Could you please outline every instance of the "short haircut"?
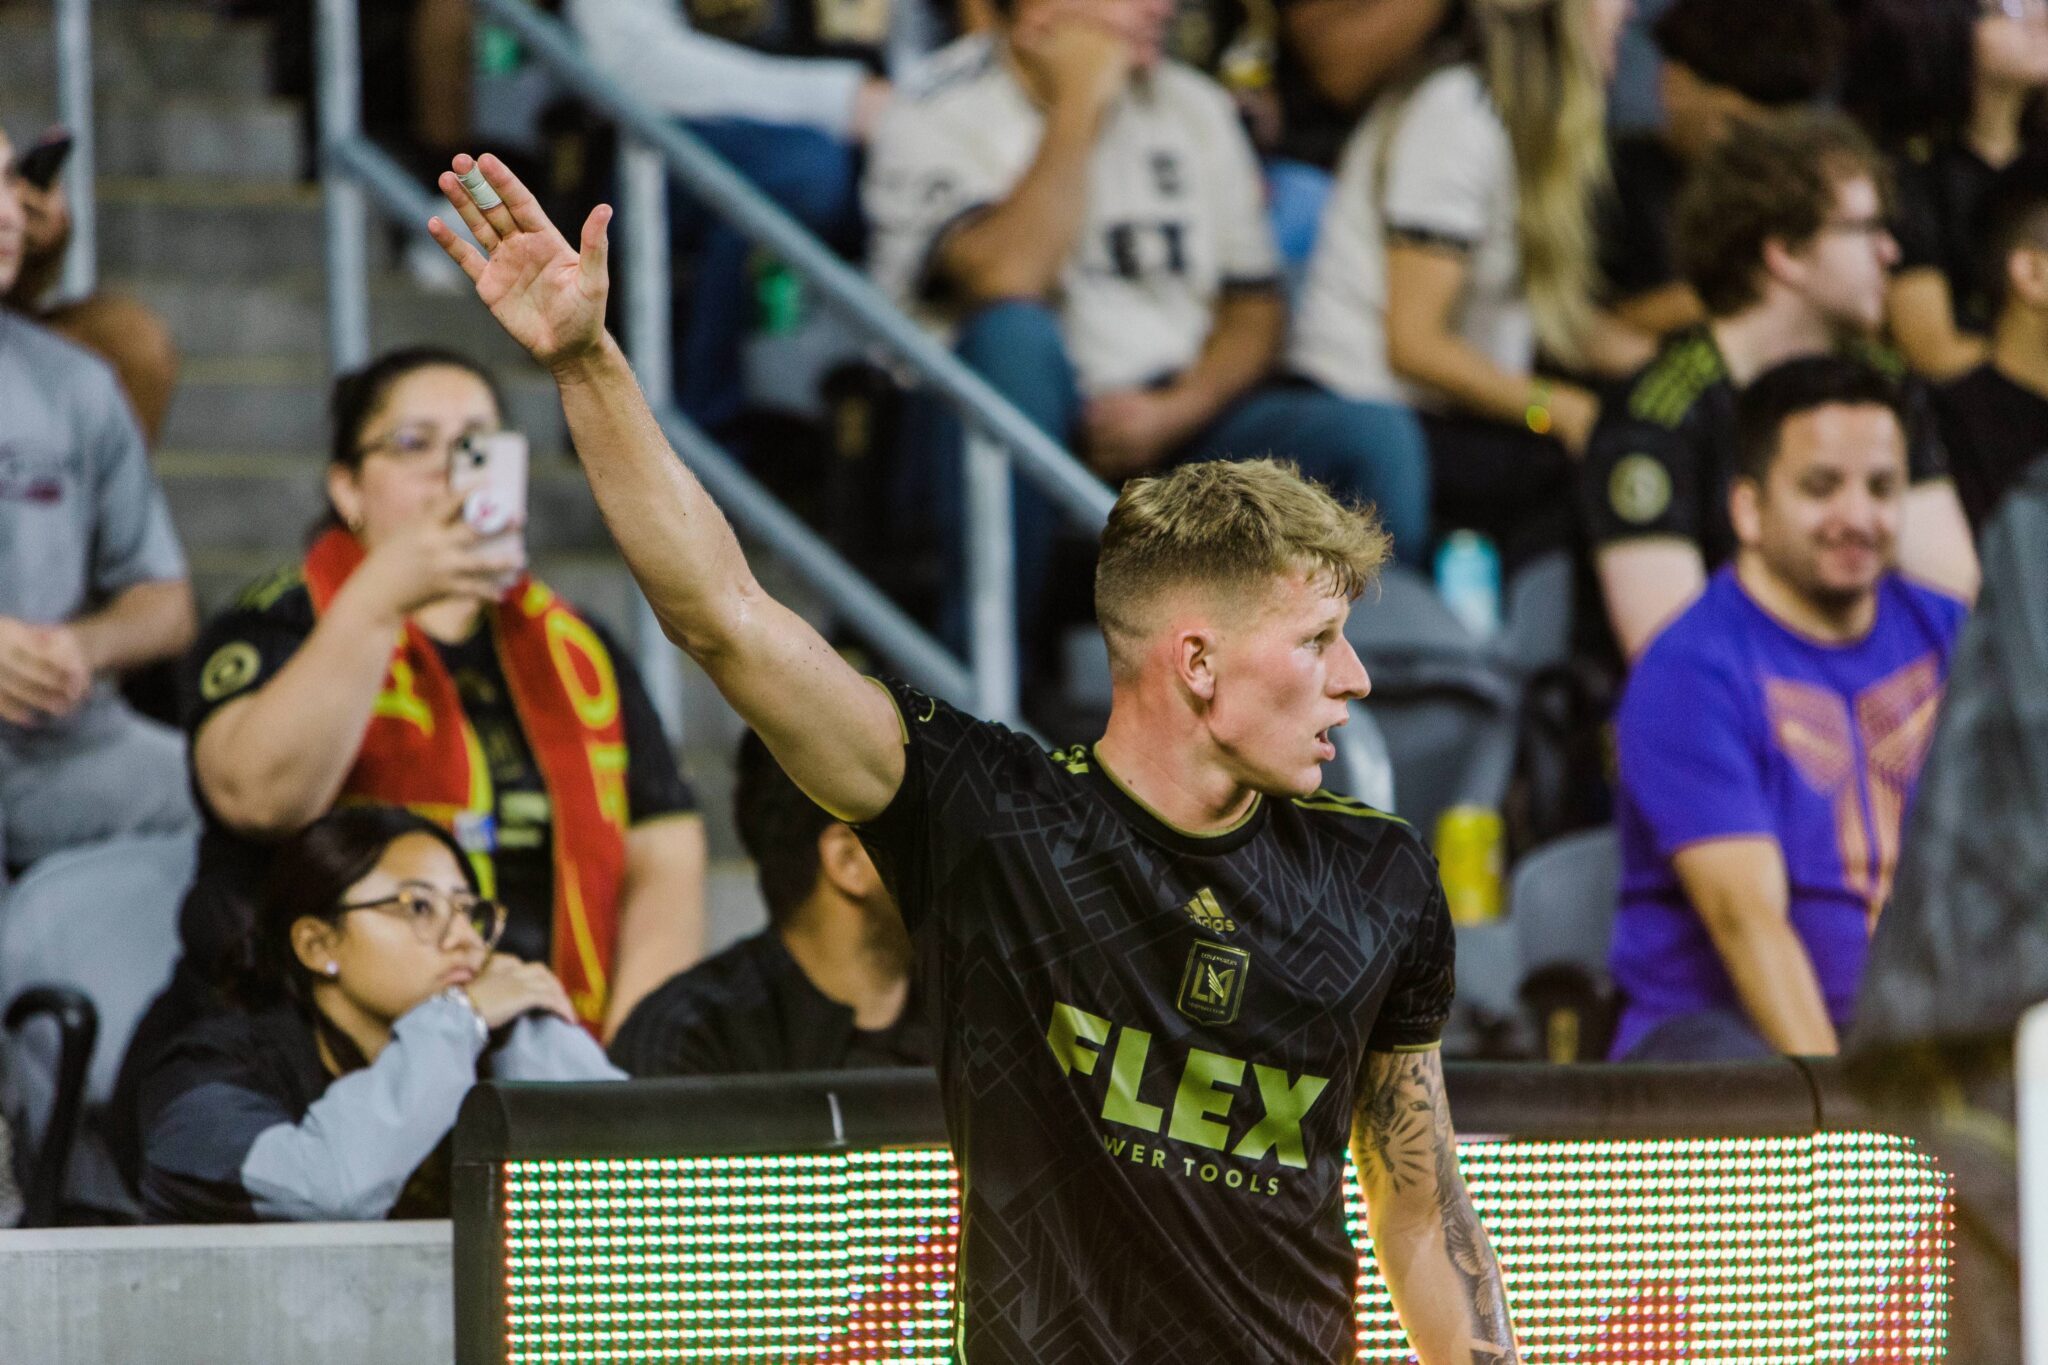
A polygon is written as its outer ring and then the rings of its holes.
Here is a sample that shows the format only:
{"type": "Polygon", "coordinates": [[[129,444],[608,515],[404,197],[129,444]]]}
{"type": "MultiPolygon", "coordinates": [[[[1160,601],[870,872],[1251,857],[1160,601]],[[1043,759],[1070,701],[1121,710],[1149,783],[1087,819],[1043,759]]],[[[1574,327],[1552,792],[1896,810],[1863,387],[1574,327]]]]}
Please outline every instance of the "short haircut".
{"type": "Polygon", "coordinates": [[[1652,35],[1661,54],[1705,81],[1731,90],[1767,108],[1808,104],[1833,89],[1840,48],[1840,25],[1828,0],[1677,0],[1656,22],[1652,35]]]}
{"type": "Polygon", "coordinates": [[[2004,309],[2009,289],[2008,270],[2012,254],[2024,248],[2048,251],[2048,149],[2033,149],[1999,172],[1979,209],[1980,233],[1979,281],[1995,311],[2004,309]]]}
{"type": "Polygon", "coordinates": [[[1763,484],[1780,451],[1783,427],[1794,416],[1831,405],[1884,407],[1897,420],[1903,437],[1908,419],[1901,387],[1889,376],[1861,361],[1837,355],[1813,355],[1786,361],[1764,372],[1740,392],[1737,403],[1738,476],[1763,484]]]}
{"type": "Polygon", "coordinates": [[[1227,591],[1252,587],[1293,572],[1308,571],[1336,594],[1353,598],[1373,581],[1390,555],[1391,541],[1370,506],[1343,503],[1321,486],[1304,478],[1292,463],[1262,460],[1191,462],[1163,475],[1133,480],[1124,486],[1104,529],[1095,580],[1095,605],[1116,676],[1134,673],[1144,639],[1157,624],[1147,614],[1164,592],[1187,584],[1227,591]]]}
{"type": "Polygon", "coordinates": [[[758,881],[772,927],[785,927],[796,908],[812,893],[821,869],[818,841],[822,832],[837,821],[810,799],[783,770],[759,735],[750,730],[743,736],[738,750],[734,799],[735,819],[742,845],[756,864],[758,881]]]}
{"type": "Polygon", "coordinates": [[[1677,205],[1673,243],[1680,273],[1695,288],[1710,316],[1725,317],[1760,302],[1764,248],[1772,238],[1798,248],[1813,240],[1833,210],[1839,185],[1862,175],[1873,180],[1888,203],[1886,170],[1878,153],[1854,124],[1839,114],[1803,110],[1744,122],[1694,168],[1677,205]]]}

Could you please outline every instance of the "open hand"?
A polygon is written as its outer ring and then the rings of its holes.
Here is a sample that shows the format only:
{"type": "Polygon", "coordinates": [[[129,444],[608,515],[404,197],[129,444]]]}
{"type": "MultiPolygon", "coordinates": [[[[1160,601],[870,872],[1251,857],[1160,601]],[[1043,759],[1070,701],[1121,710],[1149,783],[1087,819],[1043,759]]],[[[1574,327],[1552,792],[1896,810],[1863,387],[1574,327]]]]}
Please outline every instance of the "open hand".
{"type": "Polygon", "coordinates": [[[484,250],[480,253],[439,217],[429,220],[429,232],[475,285],[479,297],[504,329],[539,362],[555,371],[593,354],[602,345],[609,284],[607,263],[610,205],[593,208],[582,229],[580,250],[573,248],[546,216],[534,196],[500,159],[490,153],[477,160],[465,154],[453,158],[454,171],[441,173],[437,184],[484,250]],[[458,177],[475,165],[504,202],[487,210],[479,210],[458,177]]]}

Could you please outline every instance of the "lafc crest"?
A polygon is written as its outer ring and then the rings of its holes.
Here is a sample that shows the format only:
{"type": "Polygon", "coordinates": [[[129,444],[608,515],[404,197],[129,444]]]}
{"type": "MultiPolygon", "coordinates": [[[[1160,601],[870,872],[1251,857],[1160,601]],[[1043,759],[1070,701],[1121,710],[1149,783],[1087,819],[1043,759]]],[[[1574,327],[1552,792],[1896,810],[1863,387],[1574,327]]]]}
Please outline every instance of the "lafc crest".
{"type": "Polygon", "coordinates": [[[1209,1025],[1225,1025],[1235,1022],[1239,1015],[1250,966],[1250,954],[1246,950],[1206,941],[1197,941],[1191,947],[1184,971],[1177,1004],[1179,1011],[1189,1018],[1209,1025]]]}

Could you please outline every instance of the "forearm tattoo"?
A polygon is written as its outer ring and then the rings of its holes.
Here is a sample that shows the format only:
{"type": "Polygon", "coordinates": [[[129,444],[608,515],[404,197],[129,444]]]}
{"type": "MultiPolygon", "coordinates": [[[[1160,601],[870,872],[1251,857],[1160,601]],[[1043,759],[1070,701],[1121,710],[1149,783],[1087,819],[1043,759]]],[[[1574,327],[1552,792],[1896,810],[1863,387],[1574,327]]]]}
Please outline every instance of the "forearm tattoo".
{"type": "Polygon", "coordinates": [[[1440,1226],[1446,1255],[1469,1309],[1469,1360],[1472,1365],[1514,1365],[1519,1359],[1498,1264],[1475,1212],[1458,1167],[1456,1145],[1444,1089],[1440,1053],[1433,1051],[1372,1056],[1358,1104],[1355,1150],[1367,1199],[1427,1200],[1440,1226]]]}

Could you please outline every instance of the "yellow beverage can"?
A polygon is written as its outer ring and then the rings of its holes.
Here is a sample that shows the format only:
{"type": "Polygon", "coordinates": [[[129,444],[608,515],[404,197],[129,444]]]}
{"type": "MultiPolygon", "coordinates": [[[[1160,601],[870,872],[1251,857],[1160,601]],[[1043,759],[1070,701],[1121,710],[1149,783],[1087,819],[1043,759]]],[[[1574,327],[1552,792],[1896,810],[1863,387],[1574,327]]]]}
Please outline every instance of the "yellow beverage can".
{"type": "Polygon", "coordinates": [[[1501,917],[1503,905],[1505,827],[1501,812],[1489,807],[1468,804],[1448,807],[1438,815],[1435,832],[1435,849],[1450,914],[1455,924],[1466,925],[1490,923],[1501,917]]]}

